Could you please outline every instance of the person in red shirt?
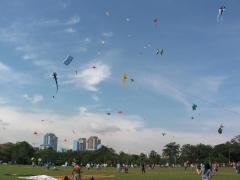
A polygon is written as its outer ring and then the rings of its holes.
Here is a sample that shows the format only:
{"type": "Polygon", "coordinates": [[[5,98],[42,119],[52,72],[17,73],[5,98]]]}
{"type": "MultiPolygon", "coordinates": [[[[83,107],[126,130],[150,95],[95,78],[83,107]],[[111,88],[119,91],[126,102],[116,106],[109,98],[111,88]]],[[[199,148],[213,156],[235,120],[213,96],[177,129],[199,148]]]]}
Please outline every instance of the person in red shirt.
{"type": "Polygon", "coordinates": [[[79,164],[76,164],[72,172],[72,174],[74,178],[74,180],[81,180],[81,168],[79,164]]]}

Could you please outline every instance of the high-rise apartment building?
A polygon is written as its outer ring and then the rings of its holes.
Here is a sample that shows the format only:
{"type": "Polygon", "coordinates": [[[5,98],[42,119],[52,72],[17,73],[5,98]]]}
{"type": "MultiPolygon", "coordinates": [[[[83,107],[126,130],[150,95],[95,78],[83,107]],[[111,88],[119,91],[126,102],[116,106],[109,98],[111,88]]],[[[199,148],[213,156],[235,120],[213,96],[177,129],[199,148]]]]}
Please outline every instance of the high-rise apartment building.
{"type": "Polygon", "coordinates": [[[98,145],[101,144],[101,140],[96,136],[92,136],[88,138],[87,143],[87,150],[97,150],[98,145]]]}
{"type": "Polygon", "coordinates": [[[41,145],[41,149],[46,149],[51,148],[56,151],[57,151],[57,147],[58,139],[55,135],[56,134],[50,133],[48,133],[44,135],[43,140],[43,144],[41,145]]]}
{"type": "Polygon", "coordinates": [[[86,145],[87,147],[86,142],[86,138],[79,138],[78,140],[74,140],[73,142],[73,146],[72,150],[75,151],[86,151],[86,145]]]}

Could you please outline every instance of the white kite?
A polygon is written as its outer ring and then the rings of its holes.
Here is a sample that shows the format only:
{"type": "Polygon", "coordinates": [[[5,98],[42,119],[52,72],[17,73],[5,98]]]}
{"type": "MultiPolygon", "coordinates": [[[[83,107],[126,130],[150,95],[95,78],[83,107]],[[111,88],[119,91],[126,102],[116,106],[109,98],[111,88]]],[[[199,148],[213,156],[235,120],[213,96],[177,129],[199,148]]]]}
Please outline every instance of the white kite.
{"type": "Polygon", "coordinates": [[[224,6],[220,6],[217,18],[217,22],[222,22],[223,20],[223,16],[224,12],[226,9],[226,7],[224,6]]]}

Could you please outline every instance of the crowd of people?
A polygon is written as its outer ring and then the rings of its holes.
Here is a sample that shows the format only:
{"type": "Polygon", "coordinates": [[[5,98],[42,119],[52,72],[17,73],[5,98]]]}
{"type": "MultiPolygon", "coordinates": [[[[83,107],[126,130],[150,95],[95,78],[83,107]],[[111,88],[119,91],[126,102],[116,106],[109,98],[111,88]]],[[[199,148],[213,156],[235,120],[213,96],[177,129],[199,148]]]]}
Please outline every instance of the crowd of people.
{"type": "MultiPolygon", "coordinates": [[[[226,165],[225,164],[213,163],[211,165],[208,163],[202,164],[193,164],[188,161],[187,161],[183,163],[183,166],[185,171],[189,168],[196,172],[197,175],[201,176],[201,180],[210,180],[213,176],[217,175],[218,171],[219,171],[220,167],[225,167],[226,165]]],[[[182,167],[177,165],[173,166],[169,165],[169,164],[165,166],[155,165],[143,164],[145,163],[140,164],[140,166],[135,165],[121,164],[118,163],[116,166],[118,172],[127,173],[129,172],[129,167],[132,168],[140,168],[141,172],[141,174],[145,174],[146,172],[146,168],[153,169],[156,167],[154,166],[161,167],[171,168],[178,167],[182,167]]],[[[63,180],[81,180],[81,173],[82,175],[81,167],[79,163],[76,163],[72,164],[73,168],[71,177],[67,176],[65,176],[63,180]]],[[[91,164],[89,163],[84,166],[88,171],[92,168],[96,168],[96,170],[100,170],[101,168],[105,168],[109,166],[106,164],[91,164]]],[[[237,174],[240,174],[240,162],[236,163],[234,163],[228,164],[232,167],[233,167],[237,174]]],[[[52,164],[50,163],[46,163],[47,170],[48,169],[50,168],[52,164]]],[[[94,176],[90,176],[92,177],[89,177],[89,180],[94,180],[94,176]]],[[[66,167],[69,167],[67,162],[64,166],[67,165],[66,167]]]]}

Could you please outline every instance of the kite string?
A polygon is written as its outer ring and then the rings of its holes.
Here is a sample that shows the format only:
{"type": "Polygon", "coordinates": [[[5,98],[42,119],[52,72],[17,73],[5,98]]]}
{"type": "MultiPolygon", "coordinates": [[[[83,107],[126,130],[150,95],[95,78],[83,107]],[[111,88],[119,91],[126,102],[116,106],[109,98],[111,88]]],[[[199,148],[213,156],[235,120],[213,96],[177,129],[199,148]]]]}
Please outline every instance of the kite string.
{"type": "MultiPolygon", "coordinates": [[[[181,92],[185,95],[187,95],[195,98],[200,100],[201,101],[202,101],[214,107],[218,107],[220,109],[224,110],[224,111],[232,113],[236,115],[240,115],[240,113],[238,112],[224,107],[224,105],[215,103],[207,100],[201,97],[188,93],[185,91],[180,89],[180,93],[181,92]]],[[[173,82],[172,80],[171,82],[173,82]]]]}

